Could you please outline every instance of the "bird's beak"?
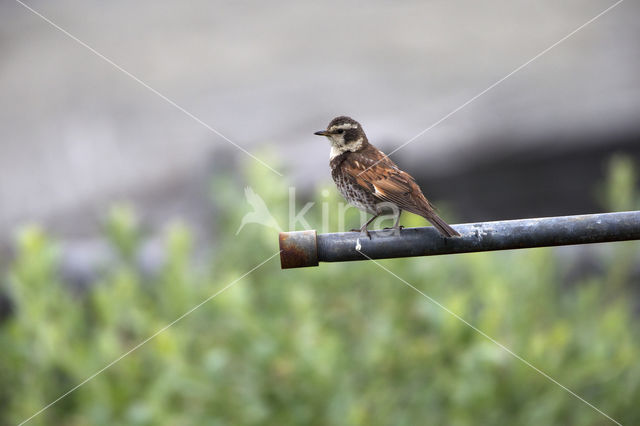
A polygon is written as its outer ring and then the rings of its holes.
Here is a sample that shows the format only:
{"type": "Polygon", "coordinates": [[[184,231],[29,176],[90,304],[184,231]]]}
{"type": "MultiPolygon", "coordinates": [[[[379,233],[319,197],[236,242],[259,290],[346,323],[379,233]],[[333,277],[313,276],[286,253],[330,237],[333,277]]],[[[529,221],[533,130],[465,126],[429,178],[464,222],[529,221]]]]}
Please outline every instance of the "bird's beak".
{"type": "Polygon", "coordinates": [[[323,130],[321,131],[314,132],[314,135],[323,136],[327,136],[329,135],[327,131],[323,130]]]}

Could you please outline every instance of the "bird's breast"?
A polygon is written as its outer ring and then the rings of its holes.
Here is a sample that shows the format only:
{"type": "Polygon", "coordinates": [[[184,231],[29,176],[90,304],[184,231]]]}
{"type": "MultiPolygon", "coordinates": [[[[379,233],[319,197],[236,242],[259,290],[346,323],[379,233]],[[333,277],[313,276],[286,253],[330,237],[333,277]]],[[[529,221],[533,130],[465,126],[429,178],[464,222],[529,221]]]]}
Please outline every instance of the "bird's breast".
{"type": "Polygon", "coordinates": [[[360,186],[352,176],[347,173],[340,167],[336,167],[332,169],[332,177],[340,194],[345,198],[347,202],[362,210],[375,214],[376,208],[378,201],[371,192],[360,186]]]}

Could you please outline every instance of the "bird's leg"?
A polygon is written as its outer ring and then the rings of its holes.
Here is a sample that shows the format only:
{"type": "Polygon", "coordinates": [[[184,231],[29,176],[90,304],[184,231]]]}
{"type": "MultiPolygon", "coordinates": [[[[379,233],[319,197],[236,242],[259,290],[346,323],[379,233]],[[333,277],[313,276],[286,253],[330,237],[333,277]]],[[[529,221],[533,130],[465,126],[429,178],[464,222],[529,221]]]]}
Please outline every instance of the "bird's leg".
{"type": "Polygon", "coordinates": [[[368,230],[367,231],[367,226],[380,215],[380,213],[376,213],[373,217],[368,220],[360,229],[352,229],[351,232],[355,232],[359,231],[360,233],[366,235],[371,240],[371,236],[368,230]]]}
{"type": "Polygon", "coordinates": [[[401,213],[403,213],[402,212],[401,208],[398,212],[394,226],[391,228],[388,227],[384,228],[385,230],[392,229],[394,230],[396,235],[400,235],[400,230],[404,228],[403,226],[399,225],[401,213]]]}

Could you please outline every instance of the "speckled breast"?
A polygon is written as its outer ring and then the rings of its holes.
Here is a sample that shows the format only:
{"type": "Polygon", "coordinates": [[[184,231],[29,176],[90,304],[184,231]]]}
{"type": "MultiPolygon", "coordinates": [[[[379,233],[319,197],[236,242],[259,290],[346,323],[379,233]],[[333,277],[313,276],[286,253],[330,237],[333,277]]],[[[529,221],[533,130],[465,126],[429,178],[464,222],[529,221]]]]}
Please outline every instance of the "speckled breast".
{"type": "Polygon", "coordinates": [[[357,184],[353,178],[342,171],[340,167],[337,167],[332,170],[332,177],[341,195],[346,199],[348,203],[371,214],[375,214],[378,201],[371,193],[365,190],[357,184]]]}

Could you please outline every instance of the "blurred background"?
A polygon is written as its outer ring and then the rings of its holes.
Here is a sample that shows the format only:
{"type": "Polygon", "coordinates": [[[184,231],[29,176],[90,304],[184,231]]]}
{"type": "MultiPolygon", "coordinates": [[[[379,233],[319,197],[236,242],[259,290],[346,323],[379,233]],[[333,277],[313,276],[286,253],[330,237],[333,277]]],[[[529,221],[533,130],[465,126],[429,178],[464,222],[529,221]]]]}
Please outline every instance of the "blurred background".
{"type": "MultiPolygon", "coordinates": [[[[312,135],[337,115],[348,114],[362,123],[372,143],[390,153],[613,4],[607,1],[369,2],[77,2],[28,2],[29,6],[281,173],[277,175],[14,0],[0,3],[0,316],[0,424],[17,424],[278,250],[276,232],[253,224],[234,234],[250,208],[243,195],[247,185],[260,195],[281,225],[288,223],[288,187],[296,186],[298,207],[315,200],[307,220],[320,229],[320,202],[336,207],[339,199],[329,177],[327,141],[312,135]]],[[[326,265],[306,271],[279,271],[276,259],[31,421],[35,424],[249,424],[279,423],[385,424],[605,424],[609,421],[371,264],[326,265]]],[[[639,209],[637,171],[640,161],[640,26],[637,2],[623,2],[394,154],[393,159],[414,176],[450,223],[639,209]]],[[[638,301],[640,251],[636,243],[389,261],[385,265],[624,424],[640,422],[634,403],[640,396],[638,301]]],[[[424,226],[422,219],[406,215],[405,226],[424,226]]]]}

